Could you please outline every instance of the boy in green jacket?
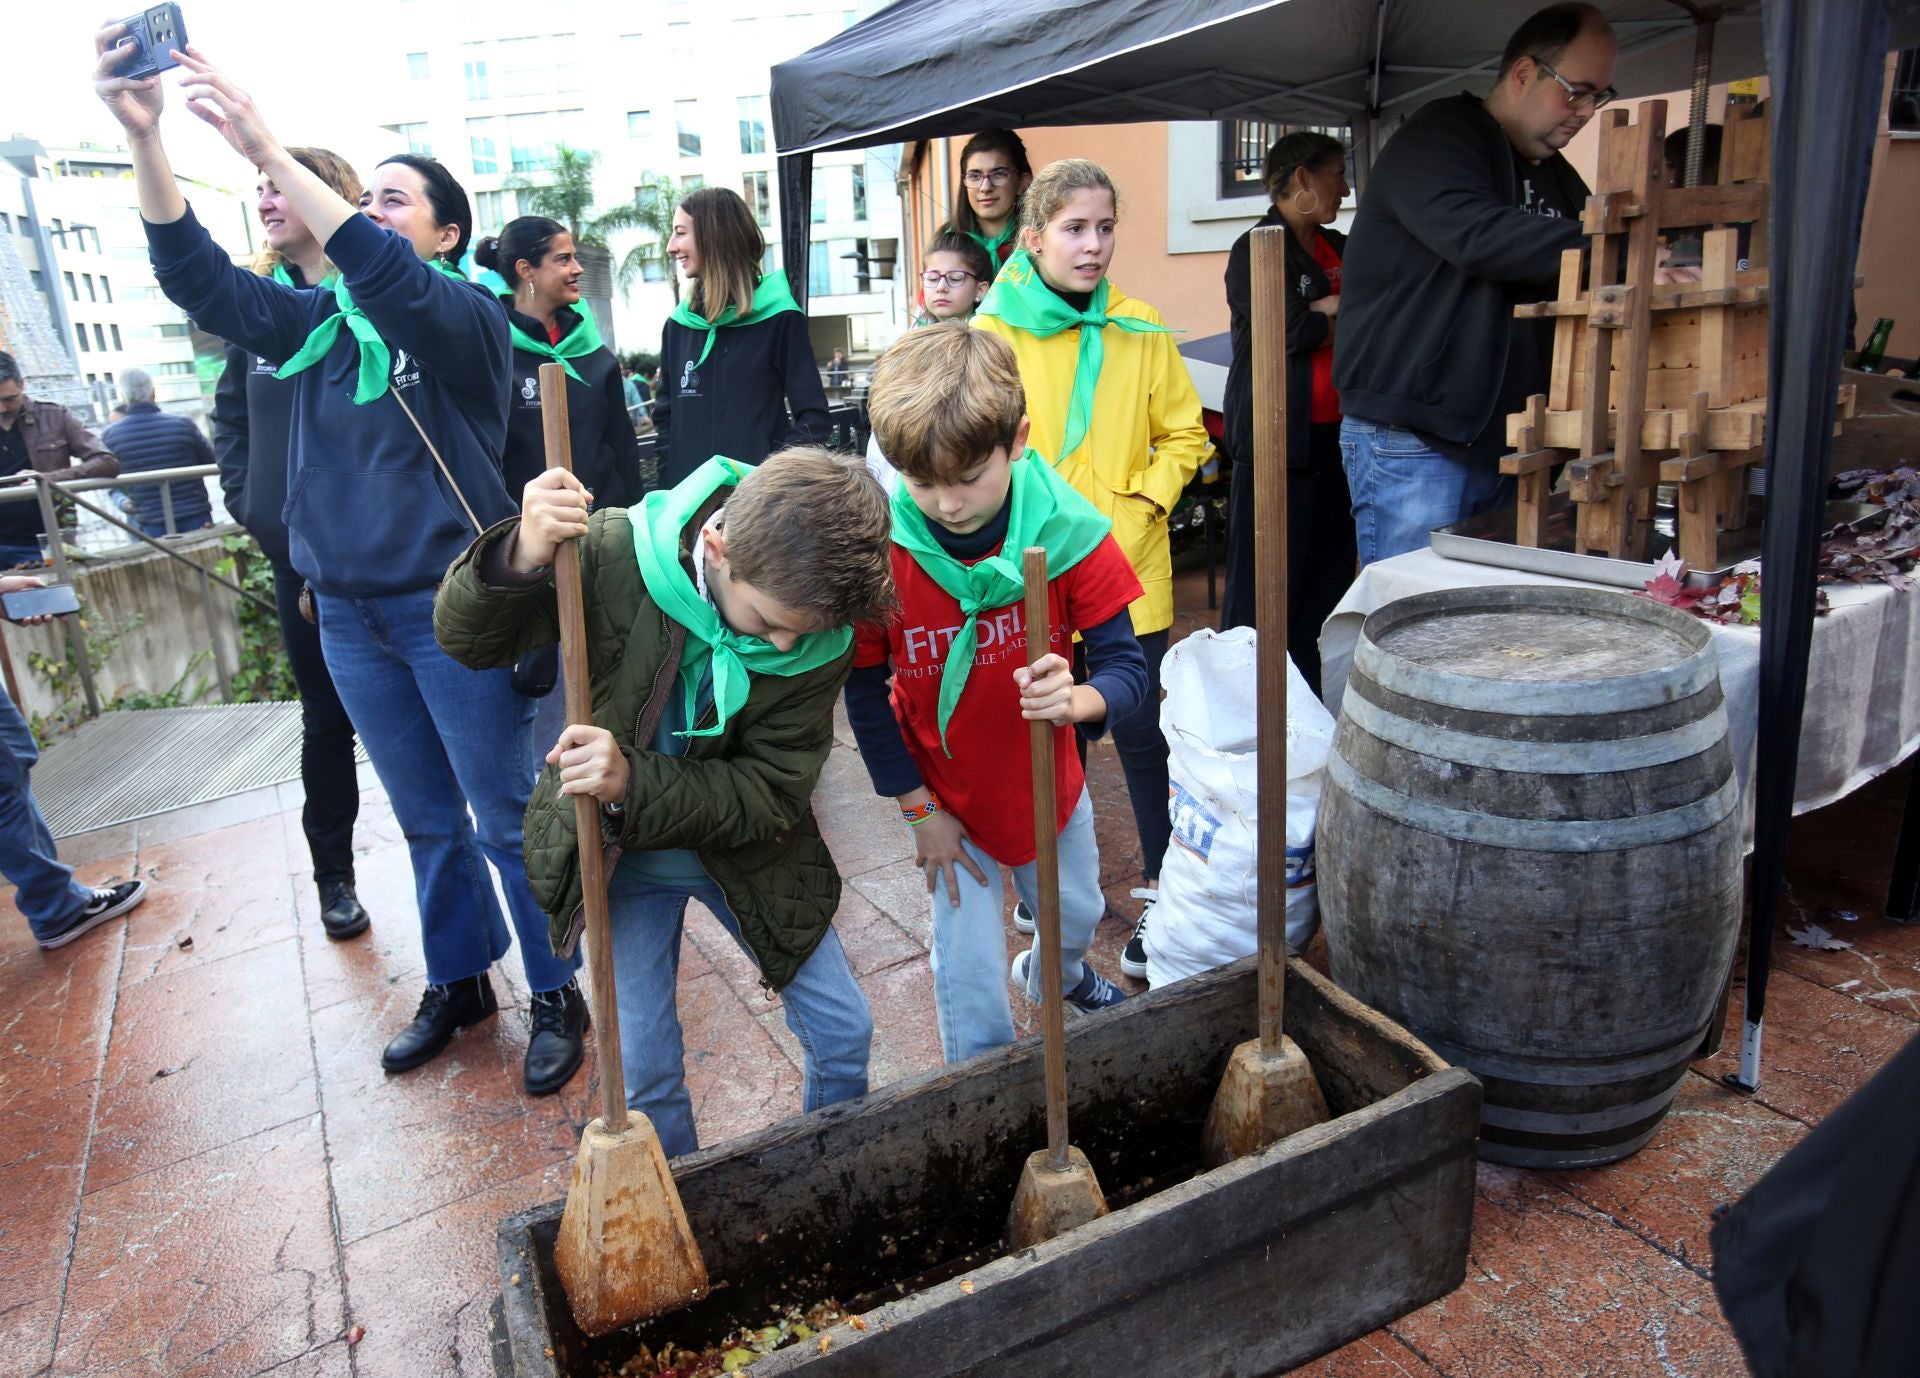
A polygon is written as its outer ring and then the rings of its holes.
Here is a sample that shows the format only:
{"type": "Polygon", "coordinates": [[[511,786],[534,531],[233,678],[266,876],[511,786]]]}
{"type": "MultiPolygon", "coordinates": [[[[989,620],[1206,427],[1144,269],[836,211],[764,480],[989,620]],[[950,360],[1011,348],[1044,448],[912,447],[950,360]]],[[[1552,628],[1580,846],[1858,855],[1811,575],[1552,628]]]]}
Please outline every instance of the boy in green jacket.
{"type": "Polygon", "coordinates": [[[697,1148],[674,994],[687,899],[706,905],[755,960],[804,1052],[804,1110],[865,1094],[871,1030],[869,1009],[830,925],[842,886],[808,803],[832,744],[832,707],[852,664],[852,624],[892,609],[887,500],[859,460],[799,447],[775,454],[757,468],[714,457],[673,489],[649,493],[638,508],[589,511],[590,495],[570,472],[549,469],[525,487],[521,517],[496,524],[450,567],[435,606],[436,637],[451,656],[473,667],[505,665],[559,636],[551,562],[560,542],[579,537],[594,722],[569,725],[551,751],[525,815],[527,878],[550,919],[554,951],[571,954],[583,920],[571,797],[598,799],[609,858],[611,937],[628,1105],[650,1117],[669,1157],[697,1148]]]}

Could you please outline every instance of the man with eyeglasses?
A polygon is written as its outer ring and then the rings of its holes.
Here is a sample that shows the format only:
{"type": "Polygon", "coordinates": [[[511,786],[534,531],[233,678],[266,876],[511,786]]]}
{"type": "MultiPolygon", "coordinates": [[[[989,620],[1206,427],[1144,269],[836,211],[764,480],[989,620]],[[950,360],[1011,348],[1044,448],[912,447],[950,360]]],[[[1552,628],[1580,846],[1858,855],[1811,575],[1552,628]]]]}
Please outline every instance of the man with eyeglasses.
{"type": "Polygon", "coordinates": [[[1512,483],[1498,474],[1507,416],[1546,385],[1551,363],[1551,322],[1516,321],[1513,305],[1553,297],[1563,250],[1585,246],[1579,219],[1589,189],[1560,151],[1610,99],[1619,43],[1603,15],[1589,4],[1557,4],[1534,14],[1509,38],[1491,94],[1438,99],[1419,110],[1389,140],[1365,188],[1346,250],[1334,374],[1343,410],[1341,441],[1362,565],[1428,545],[1429,531],[1512,502],[1512,483]]]}

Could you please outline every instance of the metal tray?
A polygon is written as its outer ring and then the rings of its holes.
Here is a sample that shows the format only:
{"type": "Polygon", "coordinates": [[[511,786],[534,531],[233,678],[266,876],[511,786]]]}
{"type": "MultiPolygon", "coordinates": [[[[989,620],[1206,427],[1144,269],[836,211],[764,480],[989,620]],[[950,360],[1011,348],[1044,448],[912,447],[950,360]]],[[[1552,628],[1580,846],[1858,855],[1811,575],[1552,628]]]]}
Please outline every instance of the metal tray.
{"type": "MultiPolygon", "coordinates": [[[[1535,548],[1516,544],[1516,509],[1511,507],[1486,513],[1432,532],[1431,548],[1442,557],[1534,573],[1640,590],[1655,576],[1652,562],[1578,554],[1573,551],[1574,511],[1570,497],[1555,493],[1550,501],[1547,545],[1535,548]]],[[[1721,543],[1723,566],[1709,570],[1689,569],[1687,582],[1690,587],[1707,588],[1726,578],[1735,566],[1758,557],[1761,552],[1765,497],[1753,495],[1749,507],[1757,519],[1740,530],[1724,534],[1721,543]]],[[[1876,505],[1836,501],[1827,503],[1826,529],[1883,518],[1886,510],[1876,505]]],[[[1654,522],[1656,555],[1674,547],[1675,513],[1671,504],[1657,504],[1654,522]]]]}

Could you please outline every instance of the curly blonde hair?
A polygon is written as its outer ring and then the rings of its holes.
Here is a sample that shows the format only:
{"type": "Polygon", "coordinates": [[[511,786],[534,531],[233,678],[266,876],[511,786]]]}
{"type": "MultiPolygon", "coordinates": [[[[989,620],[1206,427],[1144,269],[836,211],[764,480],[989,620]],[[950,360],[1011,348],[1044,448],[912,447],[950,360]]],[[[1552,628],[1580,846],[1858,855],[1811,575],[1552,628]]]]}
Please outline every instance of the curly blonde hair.
{"type": "Polygon", "coordinates": [[[1035,176],[1022,203],[1022,230],[1040,233],[1075,191],[1087,189],[1105,190],[1112,198],[1118,215],[1119,194],[1109,174],[1096,163],[1085,159],[1062,159],[1046,165],[1035,176]]]}

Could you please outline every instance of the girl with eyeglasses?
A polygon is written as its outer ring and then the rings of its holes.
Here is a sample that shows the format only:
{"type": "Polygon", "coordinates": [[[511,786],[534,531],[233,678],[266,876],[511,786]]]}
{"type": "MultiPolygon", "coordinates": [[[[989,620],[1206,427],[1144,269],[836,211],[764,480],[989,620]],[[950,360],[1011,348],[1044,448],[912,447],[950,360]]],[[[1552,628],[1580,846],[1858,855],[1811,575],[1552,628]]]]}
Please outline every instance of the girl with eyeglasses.
{"type": "MultiPolygon", "coordinates": [[[[1117,193],[1106,171],[1090,161],[1074,159],[1052,163],[1038,173],[1025,196],[1019,251],[1002,267],[972,323],[1000,335],[1012,345],[1027,394],[1032,446],[1112,522],[1112,535],[1132,564],[1144,591],[1129,611],[1148,663],[1149,691],[1138,711],[1108,724],[1125,773],[1141,844],[1144,888],[1132,892],[1144,905],[1120,964],[1130,976],[1145,976],[1145,934],[1170,833],[1168,748],[1158,722],[1159,675],[1174,615],[1168,517],[1210,451],[1200,403],[1170,329],[1151,305],[1123,295],[1106,276],[1116,247],[1117,193]]],[[[1016,911],[1016,926],[1030,932],[1031,918],[1016,911]]]]}
{"type": "Polygon", "coordinates": [[[807,322],[781,269],[761,270],[766,244],[753,215],[740,195],[726,188],[703,188],[689,193],[675,209],[668,248],[689,286],[663,329],[660,381],[653,414],[660,447],[660,484],[671,488],[716,454],[755,465],[773,451],[795,445],[825,443],[830,428],[828,403],[809,340],[807,322]]]}
{"type": "MultiPolygon", "coordinates": [[[[977,240],[951,229],[940,232],[924,251],[921,275],[921,307],[910,323],[910,329],[931,326],[950,321],[964,321],[974,313],[990,285],[995,267],[977,240]]],[[[866,455],[867,468],[890,495],[898,483],[899,472],[885,457],[876,434],[870,431],[866,455]]]]}
{"type": "Polygon", "coordinates": [[[1033,171],[1021,138],[1009,129],[991,129],[973,135],[962,148],[960,162],[964,195],[955,207],[950,228],[968,236],[986,252],[996,270],[1016,250],[1022,200],[1033,179],[1033,171]]]}

